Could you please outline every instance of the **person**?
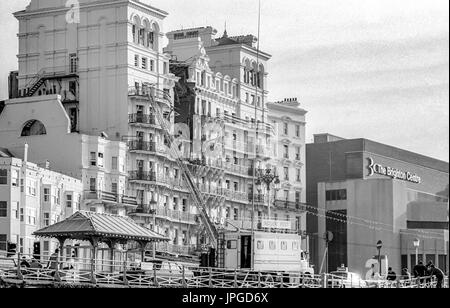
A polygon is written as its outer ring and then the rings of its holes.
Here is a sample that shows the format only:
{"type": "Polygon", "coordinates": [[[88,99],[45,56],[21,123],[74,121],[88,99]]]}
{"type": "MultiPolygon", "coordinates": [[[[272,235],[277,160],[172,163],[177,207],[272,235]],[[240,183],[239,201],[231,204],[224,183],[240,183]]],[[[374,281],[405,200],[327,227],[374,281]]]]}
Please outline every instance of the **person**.
{"type": "Polygon", "coordinates": [[[427,270],[427,269],[421,260],[413,269],[415,279],[416,278],[425,277],[427,270]]]}
{"type": "Polygon", "coordinates": [[[409,269],[405,268],[402,271],[402,279],[407,280],[411,280],[411,275],[408,270],[409,269]]]}
{"type": "Polygon", "coordinates": [[[397,279],[397,275],[390,266],[388,270],[387,280],[390,281],[396,281],[397,279]]]}
{"type": "Polygon", "coordinates": [[[52,269],[54,270],[58,269],[58,265],[59,249],[57,248],[54,253],[50,256],[49,262],[47,267],[48,269],[52,269]]]}
{"type": "Polygon", "coordinates": [[[444,278],[444,274],[442,270],[434,266],[436,265],[432,264],[430,266],[430,276],[433,277],[433,276],[436,277],[437,281],[437,288],[442,288],[442,286],[444,278]]]}
{"type": "Polygon", "coordinates": [[[29,268],[30,266],[30,264],[24,255],[22,258],[22,260],[20,264],[21,267],[29,268]]]}
{"type": "Polygon", "coordinates": [[[33,258],[30,264],[30,268],[33,269],[41,269],[42,267],[42,265],[34,258],[33,258]]]}

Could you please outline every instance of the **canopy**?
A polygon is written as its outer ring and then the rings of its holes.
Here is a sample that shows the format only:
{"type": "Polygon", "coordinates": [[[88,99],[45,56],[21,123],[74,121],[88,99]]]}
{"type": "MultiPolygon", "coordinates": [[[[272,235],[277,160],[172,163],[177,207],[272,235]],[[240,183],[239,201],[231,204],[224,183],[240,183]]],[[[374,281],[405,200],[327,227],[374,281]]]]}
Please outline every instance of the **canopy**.
{"type": "Polygon", "coordinates": [[[33,233],[33,235],[40,237],[63,238],[77,240],[90,240],[93,238],[97,238],[101,240],[117,240],[128,241],[151,242],[169,241],[169,239],[149,229],[142,227],[134,222],[131,218],[108,214],[102,214],[83,211],[79,211],[67,219],[33,233]]]}

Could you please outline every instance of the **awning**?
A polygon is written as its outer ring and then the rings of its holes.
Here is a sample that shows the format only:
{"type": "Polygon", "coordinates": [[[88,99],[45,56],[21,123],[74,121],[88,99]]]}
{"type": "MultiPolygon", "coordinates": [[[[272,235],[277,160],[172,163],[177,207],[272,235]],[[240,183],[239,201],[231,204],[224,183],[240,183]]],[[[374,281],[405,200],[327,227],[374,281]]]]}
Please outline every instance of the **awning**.
{"type": "Polygon", "coordinates": [[[60,238],[64,238],[76,240],[88,240],[95,237],[103,240],[107,239],[112,240],[137,241],[152,242],[169,241],[169,239],[149,229],[142,227],[133,221],[131,218],[108,214],[102,214],[84,211],[80,211],[65,220],[37,231],[32,234],[39,237],[60,238]]]}

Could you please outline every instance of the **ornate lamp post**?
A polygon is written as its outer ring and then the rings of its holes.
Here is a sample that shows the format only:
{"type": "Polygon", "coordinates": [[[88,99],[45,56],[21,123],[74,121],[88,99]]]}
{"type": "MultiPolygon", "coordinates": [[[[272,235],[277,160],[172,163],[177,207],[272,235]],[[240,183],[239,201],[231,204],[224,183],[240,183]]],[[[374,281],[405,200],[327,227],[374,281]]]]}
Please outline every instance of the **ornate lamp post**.
{"type": "Polygon", "coordinates": [[[257,177],[256,186],[261,188],[262,184],[266,185],[268,197],[268,211],[269,221],[271,218],[271,204],[269,196],[270,196],[270,191],[272,183],[276,185],[280,185],[280,180],[278,175],[276,175],[276,169],[274,169],[266,168],[265,170],[261,169],[257,170],[257,177]]]}

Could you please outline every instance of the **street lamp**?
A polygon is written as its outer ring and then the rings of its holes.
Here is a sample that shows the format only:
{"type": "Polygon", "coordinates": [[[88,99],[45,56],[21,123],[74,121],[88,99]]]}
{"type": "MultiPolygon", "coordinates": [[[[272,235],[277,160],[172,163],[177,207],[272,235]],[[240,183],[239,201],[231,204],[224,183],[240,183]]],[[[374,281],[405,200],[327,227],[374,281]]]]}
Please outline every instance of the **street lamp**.
{"type": "Polygon", "coordinates": [[[270,196],[270,187],[273,182],[276,186],[280,184],[280,180],[278,175],[276,175],[276,171],[275,169],[273,170],[269,168],[266,168],[266,170],[260,169],[257,172],[257,177],[256,186],[261,187],[263,183],[266,184],[268,197],[268,211],[269,221],[271,218],[271,204],[269,196],[270,196]]]}
{"type": "Polygon", "coordinates": [[[419,260],[418,261],[419,251],[420,243],[420,239],[416,238],[413,243],[416,251],[416,264],[418,264],[419,260]]]}
{"type": "Polygon", "coordinates": [[[382,276],[382,272],[381,259],[381,251],[383,243],[381,240],[377,242],[378,255],[379,271],[380,276],[382,276]]]}

